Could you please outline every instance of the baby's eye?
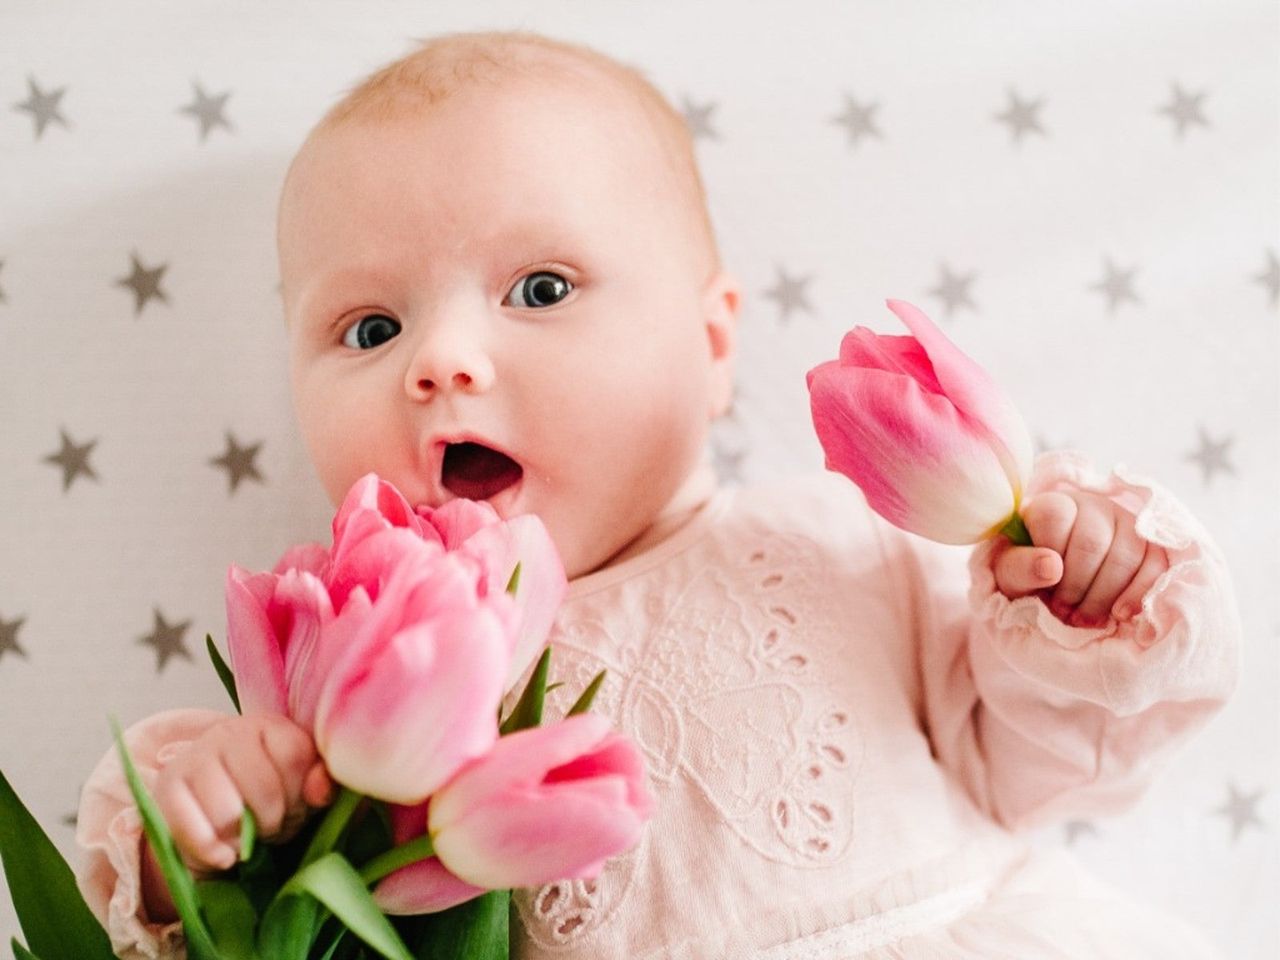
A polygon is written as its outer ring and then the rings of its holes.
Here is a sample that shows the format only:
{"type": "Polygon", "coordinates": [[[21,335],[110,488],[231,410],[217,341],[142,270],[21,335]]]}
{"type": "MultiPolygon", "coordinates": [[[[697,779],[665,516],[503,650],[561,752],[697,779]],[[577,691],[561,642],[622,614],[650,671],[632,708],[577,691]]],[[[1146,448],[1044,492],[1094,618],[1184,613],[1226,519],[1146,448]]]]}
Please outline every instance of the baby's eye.
{"type": "Polygon", "coordinates": [[[372,314],[361,318],[347,328],[343,336],[343,344],[354,349],[366,350],[378,346],[397,335],[401,329],[401,325],[395,320],[383,314],[372,314]]]}
{"type": "Polygon", "coordinates": [[[537,271],[523,278],[513,287],[504,304],[514,306],[543,307],[553,305],[566,297],[573,288],[570,282],[558,274],[546,271],[537,271]]]}

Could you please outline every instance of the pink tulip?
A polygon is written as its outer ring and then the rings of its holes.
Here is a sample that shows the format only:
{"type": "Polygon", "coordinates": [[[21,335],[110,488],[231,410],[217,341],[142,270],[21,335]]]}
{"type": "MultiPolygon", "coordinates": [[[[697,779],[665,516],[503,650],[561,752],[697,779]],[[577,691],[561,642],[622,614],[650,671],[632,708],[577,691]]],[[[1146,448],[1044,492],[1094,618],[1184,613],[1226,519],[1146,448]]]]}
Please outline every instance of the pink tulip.
{"type": "Polygon", "coordinates": [[[1017,513],[1031,468],[1032,450],[1026,427],[1010,400],[981,368],[954,346],[919,309],[903,301],[887,300],[888,307],[905,323],[912,336],[885,336],[857,326],[843,338],[838,360],[821,364],[807,374],[813,420],[829,469],[842,473],[861,488],[870,506],[896,526],[936,541],[952,544],[975,543],[995,535],[1017,513]]]}
{"type": "Polygon", "coordinates": [[[414,511],[394,487],[369,474],[354,485],[334,519],[332,550],[313,543],[290,549],[271,573],[252,573],[233,566],[227,576],[228,646],[243,711],[285,713],[312,732],[331,772],[340,783],[382,799],[408,804],[422,800],[462,764],[486,751],[497,737],[495,713],[509,678],[518,677],[544,643],[565,588],[563,569],[543,526],[532,515],[503,523],[488,505],[456,500],[435,511],[414,511]],[[517,562],[521,563],[521,607],[503,590],[517,562]]]}
{"type": "MultiPolygon", "coordinates": [[[[393,872],[380,882],[374,890],[374,900],[383,912],[392,915],[409,915],[438,912],[472,899],[487,892],[485,888],[470,884],[454,875],[435,855],[393,872]]],[[[399,845],[421,836],[426,832],[429,801],[411,806],[391,804],[387,807],[391,822],[393,843],[399,845]]]]}
{"type": "Polygon", "coordinates": [[[534,886],[560,879],[596,877],[606,859],[634,846],[655,805],[644,784],[643,763],[637,748],[625,737],[612,731],[605,717],[587,713],[551,725],[526,729],[501,738],[486,754],[464,767],[432,797],[426,812],[427,825],[438,862],[424,861],[390,875],[379,887],[379,898],[407,909],[440,898],[442,866],[453,877],[478,888],[499,889],[534,886]],[[422,893],[414,893],[419,881],[422,893]]]}
{"type": "Polygon", "coordinates": [[[509,665],[517,615],[510,598],[501,593],[479,594],[480,574],[476,564],[456,553],[408,558],[397,567],[364,620],[350,636],[321,685],[314,721],[315,742],[332,776],[339,782],[369,796],[398,803],[417,803],[429,795],[466,762],[484,753],[498,737],[495,713],[509,665]]]}

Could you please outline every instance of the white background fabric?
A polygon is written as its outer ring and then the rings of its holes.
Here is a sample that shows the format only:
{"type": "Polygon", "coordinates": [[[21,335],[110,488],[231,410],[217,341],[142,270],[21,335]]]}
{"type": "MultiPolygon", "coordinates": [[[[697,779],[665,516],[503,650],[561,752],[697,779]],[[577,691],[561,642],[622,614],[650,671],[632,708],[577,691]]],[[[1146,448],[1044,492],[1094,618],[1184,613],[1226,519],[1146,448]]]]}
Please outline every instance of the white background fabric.
{"type": "MultiPolygon", "coordinates": [[[[855,323],[901,334],[883,299],[914,301],[1015,396],[1041,446],[1080,446],[1104,465],[1119,461],[1168,485],[1212,531],[1233,566],[1245,629],[1245,672],[1235,699],[1128,815],[1047,833],[1108,878],[1199,923],[1237,960],[1272,958],[1280,947],[1273,908],[1280,888],[1280,616],[1277,248],[1280,12],[1274,2],[788,2],[537,2],[83,3],[5,0],[0,26],[0,767],[67,852],[79,785],[109,741],[107,724],[177,705],[223,706],[223,696],[202,651],[206,631],[223,640],[222,582],[228,563],[267,568],[289,543],[326,538],[330,513],[291,421],[273,251],[274,200],[292,149],[340,92],[421,37],[468,28],[528,28],[589,44],[640,68],[690,117],[725,259],[744,284],[737,406],[714,431],[713,449],[725,480],[745,482],[819,468],[822,458],[809,426],[803,376],[855,323]],[[133,256],[161,279],[141,308],[128,286],[133,256]],[[63,430],[96,476],[45,461],[63,448],[63,430]],[[237,471],[218,466],[231,438],[241,449],[260,445],[237,471]],[[204,137],[194,83],[208,99],[204,137]],[[998,116],[1022,102],[1022,124],[998,116]]],[[[1,904],[0,937],[18,932],[7,903],[1,904]]]]}

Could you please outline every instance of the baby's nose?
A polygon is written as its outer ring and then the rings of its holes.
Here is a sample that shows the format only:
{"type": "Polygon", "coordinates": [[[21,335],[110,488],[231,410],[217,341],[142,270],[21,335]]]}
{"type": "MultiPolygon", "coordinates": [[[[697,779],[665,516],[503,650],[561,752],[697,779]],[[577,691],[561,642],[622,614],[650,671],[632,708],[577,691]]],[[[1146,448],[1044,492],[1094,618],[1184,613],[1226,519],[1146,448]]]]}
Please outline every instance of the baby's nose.
{"type": "Polygon", "coordinates": [[[452,336],[431,337],[421,345],[406,375],[406,388],[413,397],[425,399],[442,392],[482,393],[490,389],[494,380],[494,366],[488,354],[475,340],[452,336]]]}

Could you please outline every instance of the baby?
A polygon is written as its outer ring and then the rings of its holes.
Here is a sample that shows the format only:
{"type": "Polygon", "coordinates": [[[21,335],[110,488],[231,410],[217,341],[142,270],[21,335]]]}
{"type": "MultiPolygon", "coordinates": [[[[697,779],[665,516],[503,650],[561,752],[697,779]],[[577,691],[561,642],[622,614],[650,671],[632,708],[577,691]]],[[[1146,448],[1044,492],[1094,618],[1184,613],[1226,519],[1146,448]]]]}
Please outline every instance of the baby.
{"type": "MultiPolygon", "coordinates": [[[[412,503],[436,506],[454,496],[488,500],[504,516],[536,512],[551,532],[572,583],[552,637],[555,674],[576,692],[602,667],[610,677],[595,706],[644,749],[658,810],[639,846],[608,862],[599,878],[516,892],[515,953],[524,958],[757,958],[1167,960],[1216,956],[1196,932],[1125,899],[1059,853],[1032,848],[1018,828],[1117,812],[1135,800],[1171,752],[1218,708],[1234,686],[1239,628],[1222,557],[1200,525],[1159,485],[1125,474],[1098,475],[1078,453],[1041,455],[1022,508],[1035,548],[993,539],[963,554],[901,532],[871,512],[853,484],[829,473],[762,489],[718,490],[703,451],[709,422],[729,407],[740,285],[721,267],[685,122],[639,74],[586,49],[522,33],[441,37],[369,78],[316,126],[289,170],[279,211],[280,264],[296,412],[319,477],[334,504],[369,470],[394,483],[412,503]]],[[[267,836],[288,836],[334,789],[307,734],[285,719],[181,710],[138,723],[128,739],[189,866],[206,874],[233,866],[239,813],[247,804],[267,836]]],[[[79,882],[122,956],[179,956],[181,932],[111,755],[85,786],[77,837],[87,852],[79,882]]],[[[550,696],[552,718],[570,705],[550,696]]]]}

